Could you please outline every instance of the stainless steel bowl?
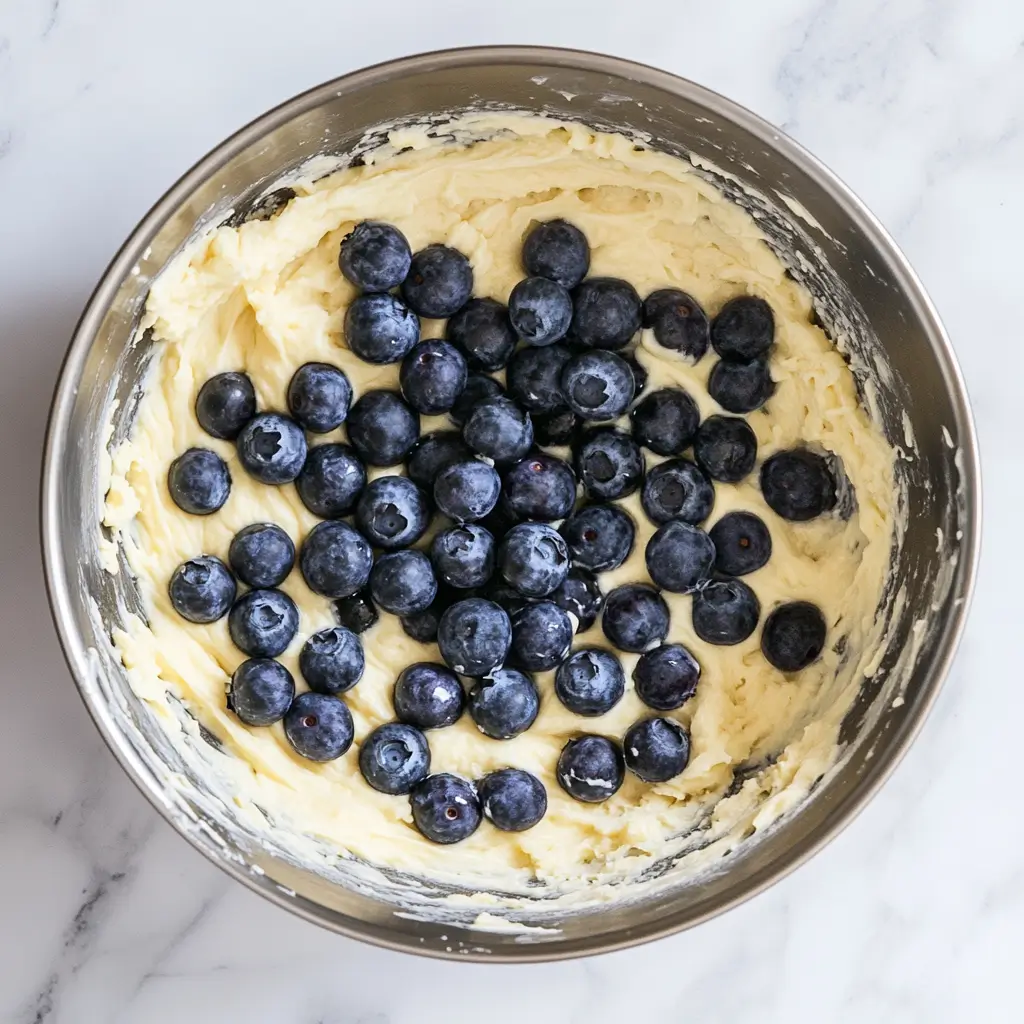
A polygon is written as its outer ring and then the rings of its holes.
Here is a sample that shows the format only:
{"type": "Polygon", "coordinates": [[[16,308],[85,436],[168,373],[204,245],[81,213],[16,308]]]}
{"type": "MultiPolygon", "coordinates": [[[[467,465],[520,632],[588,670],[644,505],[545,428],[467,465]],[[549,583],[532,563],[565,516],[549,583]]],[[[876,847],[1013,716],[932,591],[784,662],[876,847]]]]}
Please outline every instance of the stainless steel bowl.
{"type": "Polygon", "coordinates": [[[810,856],[850,821],[898,761],[920,726],[944,677],[961,632],[975,573],[980,517],[976,439],[961,377],[944,330],[912,269],[881,226],[848,189],[806,151],[750,112],[701,87],[657,70],[601,55],[553,49],[513,47],[444,51],[368,68],[318,87],[271,111],[226,141],[183,176],[143,219],[104,274],[75,333],[57,386],[50,421],[42,480],[42,535],[49,594],[60,639],[83,699],[116,757],[153,805],[203,854],[253,890],[320,925],[381,945],[453,959],[540,960],[611,950],[677,931],[715,915],[766,887],[810,856]],[[870,367],[885,429],[894,445],[914,437],[913,459],[899,463],[907,513],[905,538],[894,552],[892,582],[879,613],[893,616],[889,647],[843,724],[843,760],[802,806],[728,858],[728,869],[663,890],[659,895],[565,918],[557,932],[520,935],[474,931],[456,919],[433,923],[397,916],[393,905],[365,887],[339,885],[269,853],[196,786],[190,794],[168,784],[168,771],[182,770],[160,729],[131,691],[108,640],[110,625],[135,599],[126,573],[112,578],[100,565],[97,546],[100,458],[112,397],[120,401],[114,420],[115,439],[128,432],[148,342],[132,338],[150,281],[194,232],[257,199],[276,181],[314,154],[350,154],[380,122],[435,117],[485,106],[538,111],[645,136],[653,146],[684,156],[699,154],[698,170],[755,213],[776,250],[813,292],[821,321],[870,367]],[[907,595],[901,611],[894,597],[900,589],[907,595]]]}

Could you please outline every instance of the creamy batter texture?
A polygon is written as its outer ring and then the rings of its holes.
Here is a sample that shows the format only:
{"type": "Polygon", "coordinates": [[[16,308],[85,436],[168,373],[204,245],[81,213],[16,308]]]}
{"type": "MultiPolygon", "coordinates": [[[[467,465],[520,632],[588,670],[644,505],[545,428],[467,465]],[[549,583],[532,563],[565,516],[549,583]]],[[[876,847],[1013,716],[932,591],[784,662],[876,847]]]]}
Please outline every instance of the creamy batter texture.
{"type": "MultiPolygon", "coordinates": [[[[378,865],[511,894],[545,882],[551,892],[590,892],[638,874],[685,845],[697,825],[730,848],[801,800],[836,758],[838,725],[878,647],[882,628],[876,613],[888,569],[894,521],[893,450],[859,403],[851,370],[812,319],[811,297],[786,271],[747,212],[728,202],[686,162],[637,146],[633,140],[539,118],[490,115],[461,121],[445,142],[423,129],[402,129],[362,165],[295,188],[299,195],[273,220],[216,229],[177,257],[152,286],[145,319],[159,345],[131,438],[114,451],[104,517],[137,577],[148,621],[132,615],[113,637],[134,689],[174,735],[181,732],[179,701],[224,746],[211,769],[227,777],[240,812],[258,810],[270,831],[313,840],[378,865]],[[665,594],[673,615],[668,639],[686,644],[703,666],[697,695],[671,716],[690,730],[693,753],[684,774],[662,785],[645,784],[629,774],[617,795],[597,806],[575,802],[560,789],[553,770],[565,740],[584,731],[620,738],[632,722],[651,713],[631,690],[636,655],[622,654],[628,692],[612,712],[584,720],[563,708],[553,693],[553,672],[536,675],[543,703],[534,727],[509,742],[488,739],[466,714],[455,726],[429,733],[433,769],[473,778],[508,765],[534,772],[547,786],[550,810],[539,825],[523,833],[502,833],[485,820],[473,837],[453,847],[431,845],[413,827],[408,799],[378,794],[358,774],[358,744],[374,727],[393,719],[391,689],[400,670],[414,661],[440,661],[436,647],[417,644],[389,614],[363,636],[367,671],[345,699],[355,719],[356,743],[343,758],[321,765],[294,754],[280,727],[248,728],[226,708],[226,686],[244,655],[231,644],[225,619],[206,626],[184,622],[171,607],[166,586],[176,565],[203,552],[225,558],[234,533],[253,522],[277,522],[298,544],[316,523],[291,486],[267,487],[246,475],[231,444],[206,436],[193,415],[198,388],[213,374],[234,369],[249,373],[262,409],[285,410],[287,382],[302,363],[321,360],[344,368],[356,392],[398,385],[398,366],[372,367],[349,353],[341,330],[346,306],[356,294],[336,265],[341,238],[360,220],[373,218],[397,224],[415,249],[440,241],[462,250],[473,263],[476,293],[504,300],[521,276],[521,241],[533,223],[559,217],[580,226],[592,246],[591,274],[627,278],[642,295],[671,285],[692,293],[712,316],[730,297],[754,293],[771,303],[778,328],[770,365],[778,390],[763,409],[747,417],[759,440],[759,461],[778,450],[805,443],[837,455],[854,494],[853,513],[787,523],[765,506],[755,472],[739,485],[716,484],[716,503],[705,529],[731,509],[753,510],[770,527],[774,551],[766,567],[745,578],[762,602],[762,621],[778,602],[805,599],[821,606],[830,630],[822,659],[791,677],[771,667],[759,651],[760,630],[735,648],[706,645],[691,630],[689,597],[665,594]],[[170,461],[190,446],[212,447],[230,466],[233,490],[222,510],[208,517],[187,516],[172,503],[165,482],[170,461]]],[[[705,391],[713,353],[694,366],[659,346],[646,330],[636,354],[650,375],[647,391],[678,383],[697,400],[703,416],[721,411],[705,391]]],[[[307,635],[334,623],[331,602],[310,592],[296,568],[282,586],[300,608],[299,633],[281,659],[304,689],[296,660],[307,635]]],[[[601,577],[602,590],[647,578],[643,551],[654,530],[635,495],[622,502],[638,524],[635,550],[625,565],[601,577]]],[[[575,644],[606,644],[598,623],[575,644]]],[[[442,417],[423,420],[423,433],[452,426],[442,417]]],[[[424,337],[441,336],[443,322],[423,321],[424,337]]],[[[312,442],[344,439],[344,428],[312,442]]],[[[648,468],[661,459],[645,451],[648,468]]]]}

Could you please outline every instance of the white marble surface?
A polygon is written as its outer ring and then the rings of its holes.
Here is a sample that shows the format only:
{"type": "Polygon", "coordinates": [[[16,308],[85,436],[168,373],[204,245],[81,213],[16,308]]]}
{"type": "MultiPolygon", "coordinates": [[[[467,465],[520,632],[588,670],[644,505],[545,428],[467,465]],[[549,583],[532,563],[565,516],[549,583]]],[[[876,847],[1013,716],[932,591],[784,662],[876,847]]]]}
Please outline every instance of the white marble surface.
{"type": "Polygon", "coordinates": [[[681,0],[520,1],[509,6],[476,2],[362,4],[317,0],[294,4],[89,0],[0,0],[0,553],[0,680],[0,1020],[7,1022],[347,1022],[534,1021],[871,1022],[1020,1021],[1019,960],[1024,944],[1024,823],[1019,794],[1024,687],[1018,652],[1024,462],[1018,428],[1022,377],[1019,238],[1024,234],[1024,6],[1017,0],[681,0]],[[438,964],[379,951],[319,931],[250,895],[195,854],[146,804],[108,754],[79,702],[54,640],[40,577],[35,525],[39,450],[50,391],[73,323],[105,263],[145,209],[191,162],[245,121],[299,90],[358,66],[417,50],[494,41],[553,43],[610,51],[688,75],[750,106],[812,148],[867,200],[917,265],[953,335],[975,403],[987,471],[986,554],[971,622],[953,674],[924,733],[885,790],[839,839],[791,878],[724,918],[648,948],[577,963],[518,968],[438,964]]]}

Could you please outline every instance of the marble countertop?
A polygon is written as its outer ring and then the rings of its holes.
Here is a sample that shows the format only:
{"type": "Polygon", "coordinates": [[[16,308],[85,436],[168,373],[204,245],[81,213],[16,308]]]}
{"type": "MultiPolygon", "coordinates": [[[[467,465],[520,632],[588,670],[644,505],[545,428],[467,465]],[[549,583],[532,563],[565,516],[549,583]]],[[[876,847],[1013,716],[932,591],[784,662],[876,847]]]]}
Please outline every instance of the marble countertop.
{"type": "Polygon", "coordinates": [[[873,1022],[1020,1021],[1018,959],[1024,944],[1024,820],[1016,794],[1024,689],[1010,639],[1020,633],[1024,456],[1008,412],[1020,406],[1024,359],[1017,316],[1024,221],[1024,6],[1017,0],[776,0],[772,2],[661,0],[427,4],[394,0],[386,6],[312,0],[299,4],[87,0],[12,0],[0,5],[0,427],[2,437],[0,646],[0,1022],[257,1022],[417,1024],[483,1017],[491,1023],[534,1021],[873,1022]],[[975,404],[986,468],[985,556],[971,621],[953,672],[922,735],[885,789],[835,843],[775,888],[712,923],[648,947],[587,961],[518,968],[440,964],[377,950],[317,930],[248,893],[201,858],[147,805],[107,752],[77,697],[55,641],[41,581],[36,532],[38,462],[50,391],[76,318],[109,257],[155,198],[191,163],[241,124],[294,93],[355,67],[419,50],[498,41],[550,43],[609,51],[685,74],[749,106],[807,145],[859,192],[895,236],[925,280],[954,339],[975,404]]]}

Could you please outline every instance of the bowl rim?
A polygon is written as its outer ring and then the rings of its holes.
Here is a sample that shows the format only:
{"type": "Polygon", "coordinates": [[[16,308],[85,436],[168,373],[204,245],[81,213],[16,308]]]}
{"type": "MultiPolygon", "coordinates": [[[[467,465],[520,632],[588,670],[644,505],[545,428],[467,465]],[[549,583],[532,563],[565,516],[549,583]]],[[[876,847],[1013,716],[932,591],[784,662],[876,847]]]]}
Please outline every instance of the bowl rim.
{"type": "Polygon", "coordinates": [[[103,272],[75,328],[59,370],[47,424],[40,482],[40,533],[46,591],[59,642],[81,698],[111,752],[143,795],[180,836],[219,868],[257,894],[322,928],[380,947],[445,960],[493,963],[549,962],[631,948],[690,928],[740,905],[782,879],[819,852],[853,821],[899,764],[922,727],[949,672],[960,641],[975,588],[980,552],[982,505],[978,439],[965,384],[951,341],[923,284],[887,230],[849,186],[804,147],[757,114],[718,93],[681,76],[645,64],[597,52],[547,46],[491,45],[440,49],[388,60],[350,72],[301,92],[250,121],[200,158],[165,191],[138,223],[103,272]],[[417,72],[493,63],[518,64],[542,63],[636,80],[707,108],[750,133],[827,189],[889,267],[923,323],[950,391],[961,453],[960,478],[964,501],[958,585],[951,597],[948,627],[936,642],[935,667],[888,759],[873,758],[838,813],[823,822],[819,833],[784,851],[767,870],[740,883],[714,905],[680,920],[661,921],[614,936],[599,935],[568,951],[544,943],[519,945],[513,953],[447,950],[391,937],[384,929],[334,914],[329,921],[320,917],[315,902],[261,885],[243,867],[217,856],[194,835],[181,829],[155,778],[122,735],[105,706],[87,691],[90,651],[75,627],[69,584],[62,567],[56,509],[70,417],[84,364],[101,322],[119,286],[164,222],[202,182],[259,138],[337,94],[417,72]]]}

